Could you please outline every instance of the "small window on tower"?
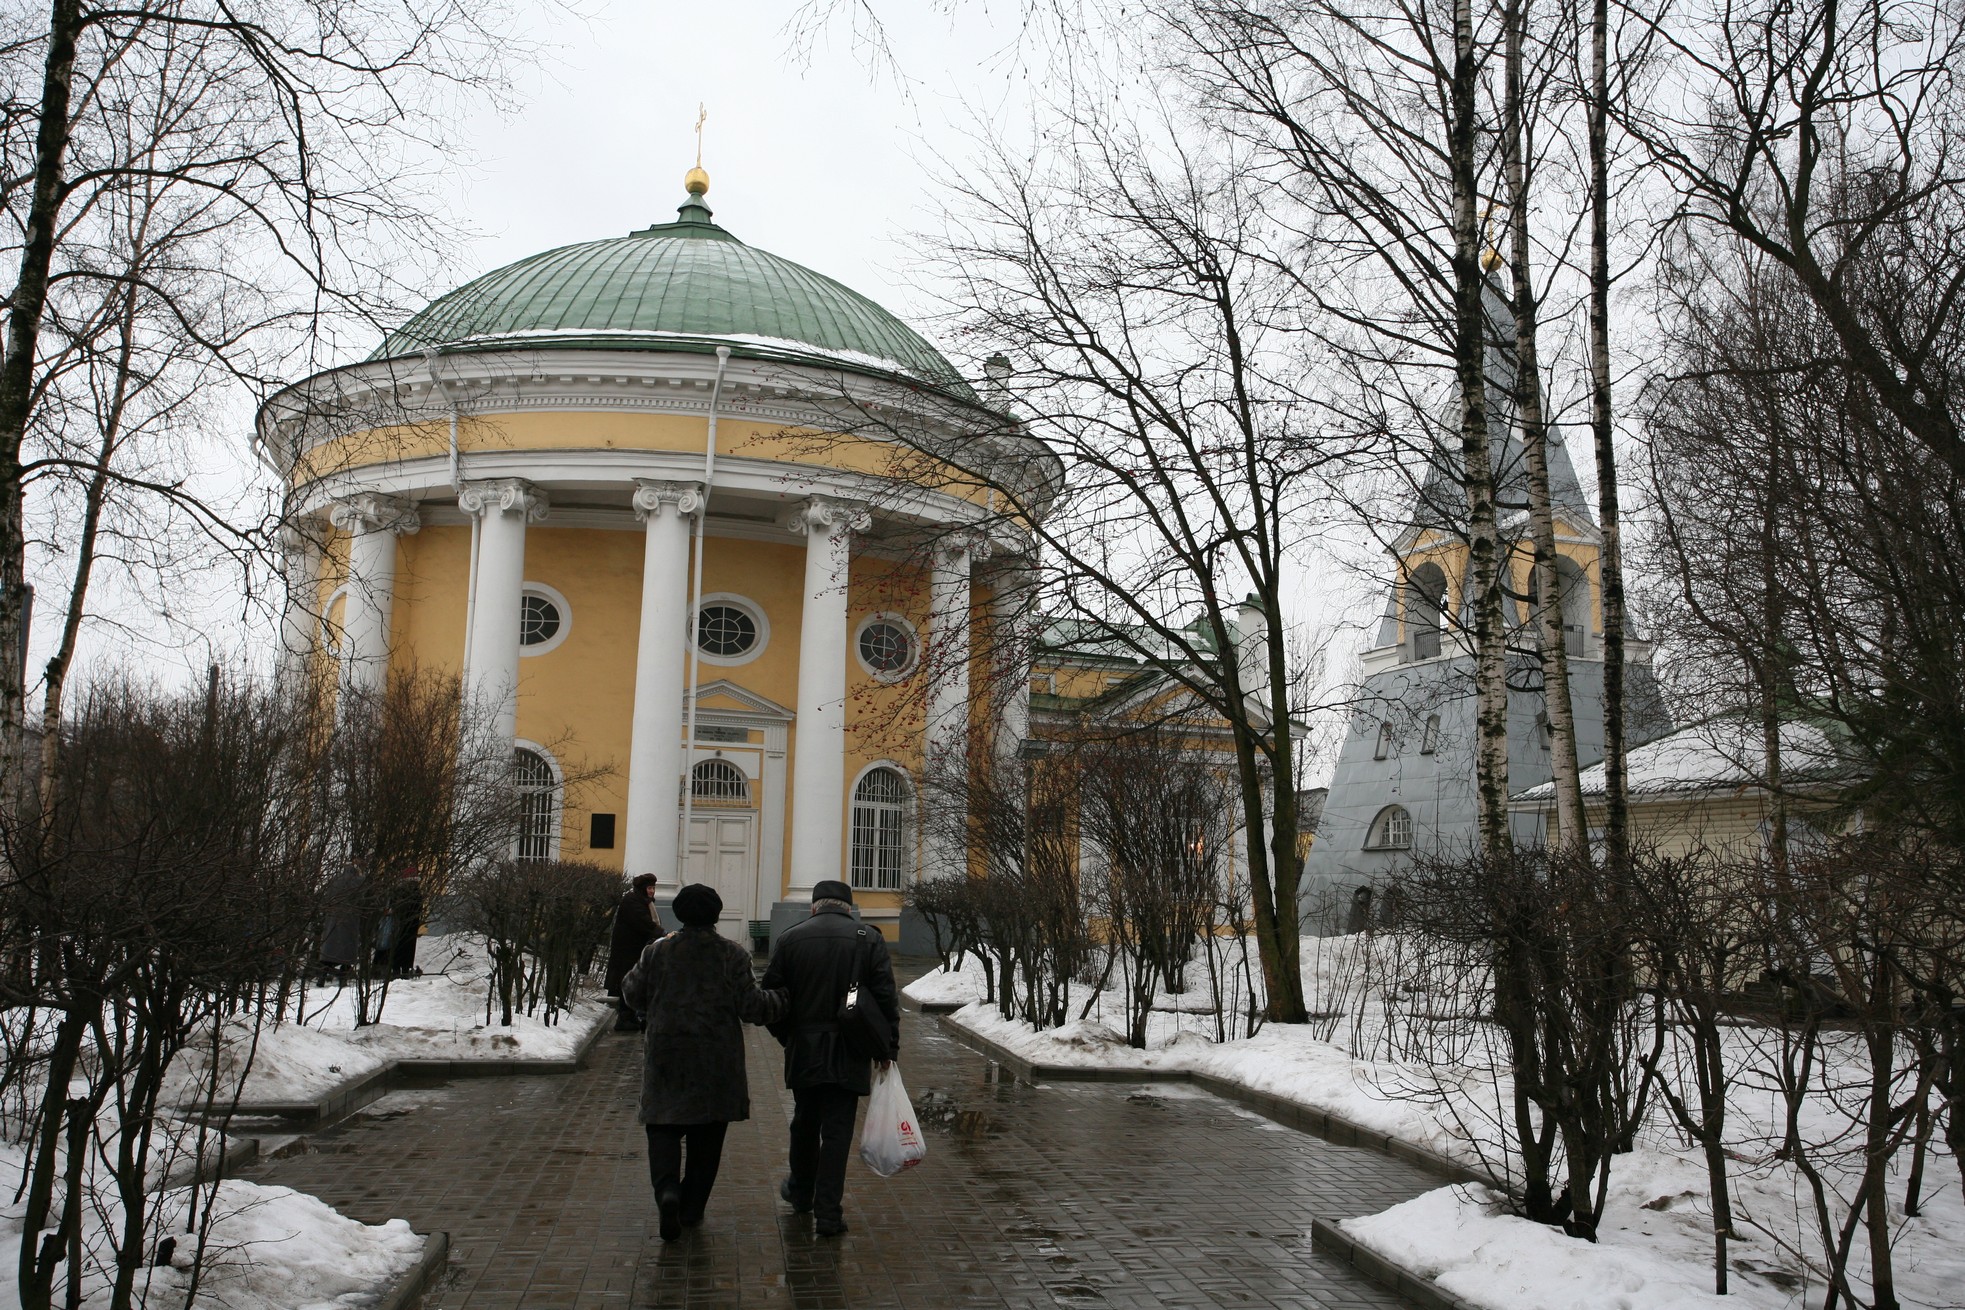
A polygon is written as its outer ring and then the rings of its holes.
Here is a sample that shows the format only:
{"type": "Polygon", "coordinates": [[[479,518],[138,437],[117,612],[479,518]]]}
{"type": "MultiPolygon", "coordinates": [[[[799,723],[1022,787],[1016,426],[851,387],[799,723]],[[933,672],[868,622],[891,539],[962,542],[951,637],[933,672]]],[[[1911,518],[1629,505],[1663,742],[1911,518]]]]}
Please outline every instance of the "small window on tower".
{"type": "Polygon", "coordinates": [[[1392,754],[1394,738],[1392,725],[1388,722],[1380,722],[1374,756],[1375,760],[1384,760],[1392,754]]]}
{"type": "Polygon", "coordinates": [[[1424,727],[1420,751],[1421,755],[1431,755],[1437,752],[1440,723],[1440,716],[1436,713],[1427,717],[1424,727]]]}
{"type": "Polygon", "coordinates": [[[1374,819],[1368,831],[1365,848],[1369,850],[1405,850],[1411,848],[1413,837],[1413,822],[1410,814],[1403,806],[1393,805],[1384,808],[1374,819]]]}

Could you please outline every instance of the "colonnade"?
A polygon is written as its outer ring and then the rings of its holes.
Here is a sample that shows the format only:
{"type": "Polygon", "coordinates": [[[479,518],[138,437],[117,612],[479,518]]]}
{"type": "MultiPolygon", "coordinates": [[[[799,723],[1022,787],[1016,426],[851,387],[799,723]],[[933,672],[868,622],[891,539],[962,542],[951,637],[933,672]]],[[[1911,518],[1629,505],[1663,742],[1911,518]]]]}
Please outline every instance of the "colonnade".
{"type": "MultiPolygon", "coordinates": [[[[656,873],[666,893],[675,890],[681,872],[680,789],[684,784],[683,725],[687,686],[690,538],[705,501],[699,483],[635,479],[631,505],[645,535],[627,792],[624,873],[656,873]]],[[[795,504],[779,525],[805,543],[791,790],[791,874],[785,898],[802,901],[821,880],[844,879],[847,764],[846,710],[850,622],[847,584],[852,534],[870,526],[870,511],[858,502],[815,494],[795,504]]],[[[547,492],[522,478],[465,483],[457,505],[473,521],[463,685],[473,706],[490,716],[494,742],[515,740],[527,526],[551,512],[547,492]]],[[[420,526],[414,504],[377,493],[338,500],[328,511],[331,523],[349,536],[348,575],[341,629],[347,685],[379,689],[388,666],[397,538],[420,526]]],[[[987,556],[987,541],[973,534],[953,536],[937,545],[930,579],[930,653],[926,658],[926,765],[931,770],[950,768],[967,758],[971,583],[974,566],[987,556]]],[[[282,635],[282,666],[294,669],[314,646],[313,586],[321,565],[318,543],[292,532],[286,538],[291,596],[282,635]]],[[[1008,696],[1003,730],[1016,741],[1027,735],[1027,698],[1008,696]]],[[[952,867],[961,853],[930,849],[929,867],[952,867]]],[[[1012,591],[997,598],[999,620],[1026,598],[1012,591]]]]}

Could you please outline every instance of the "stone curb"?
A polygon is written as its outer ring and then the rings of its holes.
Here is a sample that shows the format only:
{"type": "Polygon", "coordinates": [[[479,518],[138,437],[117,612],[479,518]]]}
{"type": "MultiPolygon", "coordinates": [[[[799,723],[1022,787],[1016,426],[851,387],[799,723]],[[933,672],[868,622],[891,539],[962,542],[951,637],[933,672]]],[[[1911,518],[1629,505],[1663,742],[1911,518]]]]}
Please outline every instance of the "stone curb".
{"type": "Polygon", "coordinates": [[[258,1138],[228,1134],[222,1136],[220,1151],[216,1159],[208,1158],[202,1161],[181,1161],[167,1173],[158,1186],[158,1190],[167,1190],[234,1176],[237,1170],[257,1163],[263,1150],[258,1138]]]}
{"type": "Polygon", "coordinates": [[[435,1231],[427,1234],[422,1257],[377,1301],[375,1310],[406,1310],[419,1304],[422,1296],[447,1265],[449,1242],[447,1231],[435,1231]]]}
{"type": "Polygon", "coordinates": [[[963,1042],[1002,1065],[1026,1082],[1152,1082],[1191,1083],[1253,1110],[1278,1123],[1339,1144],[1374,1150],[1431,1172],[1451,1182],[1494,1184],[1486,1175],[1436,1153],[1326,1111],[1246,1087],[1214,1075],[1136,1066],[1131,1068],[1088,1068],[1035,1064],[944,1016],[939,1017],[944,1028],[963,1042]]]}
{"type": "MultiPolygon", "coordinates": [[[[312,1101],[272,1102],[242,1102],[232,1109],[230,1119],[276,1119],[288,1121],[298,1128],[316,1128],[338,1120],[375,1101],[399,1084],[418,1079],[572,1073],[583,1067],[595,1047],[611,1028],[615,1014],[610,1010],[595,1017],[589,1032],[581,1039],[573,1057],[557,1059],[392,1059],[373,1071],[345,1081],[312,1101]]],[[[179,1113],[200,1113],[202,1105],[177,1107],[179,1113]]]]}
{"type": "Polygon", "coordinates": [[[1419,1277],[1367,1246],[1351,1238],[1330,1222],[1312,1218],[1312,1248],[1343,1262],[1371,1281],[1427,1310],[1486,1310],[1448,1292],[1429,1279],[1419,1277]]]}

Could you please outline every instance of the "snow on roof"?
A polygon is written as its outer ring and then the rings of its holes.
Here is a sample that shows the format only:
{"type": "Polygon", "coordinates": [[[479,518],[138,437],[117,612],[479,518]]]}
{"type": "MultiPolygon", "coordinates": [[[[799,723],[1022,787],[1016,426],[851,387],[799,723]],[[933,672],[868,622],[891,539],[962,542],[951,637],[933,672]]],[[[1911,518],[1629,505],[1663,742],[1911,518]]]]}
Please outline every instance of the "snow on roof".
{"type": "MultiPolygon", "coordinates": [[[[1627,756],[1629,794],[1634,796],[1713,791],[1738,791],[1762,785],[1765,768],[1760,726],[1737,718],[1696,725],[1632,749],[1627,756]]],[[[1850,775],[1851,763],[1819,726],[1808,723],[1786,723],[1779,728],[1783,780],[1788,783],[1823,781],[1850,775]]],[[[1605,770],[1601,762],[1581,772],[1580,783],[1585,797],[1601,797],[1605,791],[1605,770]]],[[[1555,794],[1552,781],[1515,794],[1515,801],[1551,800],[1555,794]]]]}

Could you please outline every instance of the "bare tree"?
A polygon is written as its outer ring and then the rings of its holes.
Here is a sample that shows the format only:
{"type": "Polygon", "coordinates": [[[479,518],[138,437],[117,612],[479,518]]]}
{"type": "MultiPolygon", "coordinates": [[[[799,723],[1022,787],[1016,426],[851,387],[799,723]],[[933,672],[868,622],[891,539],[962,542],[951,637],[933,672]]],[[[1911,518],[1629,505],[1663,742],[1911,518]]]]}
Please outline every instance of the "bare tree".
{"type": "Polygon", "coordinates": [[[1758,3],[1681,5],[1666,11],[1656,24],[1657,39],[1681,72],[1677,94],[1619,114],[1621,123],[1678,186],[1684,222],[1703,234],[1725,235],[1784,273],[1786,285],[1812,303],[1825,330],[1816,356],[1859,379],[1881,411],[1955,475],[1965,474],[1965,440],[1960,437],[1958,360],[1965,319],[1965,174],[1958,168],[1965,103],[1954,71],[1965,52],[1965,17],[1953,6],[1921,0],[1861,0],[1801,6],[1763,0],[1758,3]]]}
{"type": "Polygon", "coordinates": [[[429,217],[418,169],[437,150],[450,98],[496,90],[522,49],[505,33],[501,9],[454,0],[421,0],[388,9],[319,0],[247,11],[202,0],[155,0],[133,6],[50,0],[39,22],[18,15],[0,55],[12,94],[0,116],[0,171],[13,275],[6,285],[4,354],[0,354],[0,779],[15,797],[21,795],[25,687],[22,667],[29,438],[55,357],[43,335],[71,295],[84,304],[102,302],[118,282],[173,305],[170,280],[138,280],[127,261],[96,262],[100,224],[115,222],[113,198],[161,179],[204,197],[206,230],[223,230],[224,254],[241,281],[278,292],[291,336],[256,334],[242,342],[189,303],[169,326],[219,369],[253,380],[275,377],[307,353],[336,350],[336,324],[373,325],[392,300],[403,261],[439,246],[442,228],[429,217]]]}

